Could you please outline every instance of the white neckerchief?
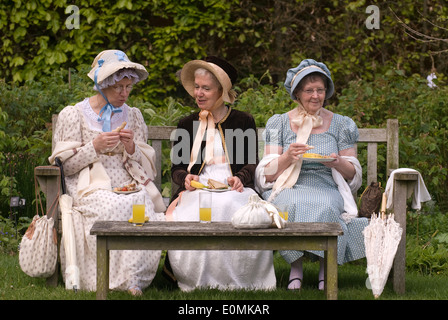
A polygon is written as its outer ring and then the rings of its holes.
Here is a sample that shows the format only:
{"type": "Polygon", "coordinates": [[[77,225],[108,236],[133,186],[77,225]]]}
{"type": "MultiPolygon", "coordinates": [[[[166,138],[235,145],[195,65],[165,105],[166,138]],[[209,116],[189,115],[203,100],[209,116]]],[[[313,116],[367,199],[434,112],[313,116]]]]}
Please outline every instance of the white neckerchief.
{"type": "MultiPolygon", "coordinates": [[[[319,126],[323,124],[323,119],[319,116],[321,108],[313,115],[307,112],[304,108],[299,101],[297,108],[298,108],[298,116],[291,122],[298,127],[296,141],[298,143],[306,144],[312,129],[319,126]]],[[[282,190],[286,188],[290,188],[294,185],[297,180],[300,173],[303,159],[301,156],[299,160],[293,163],[279,176],[274,184],[272,193],[269,201],[273,200],[278,193],[282,190]]]]}
{"type": "MultiPolygon", "coordinates": [[[[197,158],[201,145],[205,131],[207,131],[206,139],[205,156],[205,163],[210,164],[214,157],[214,146],[215,124],[215,120],[212,113],[206,110],[202,110],[199,114],[199,119],[200,123],[198,129],[193,145],[190,156],[190,162],[187,170],[190,174],[191,167],[196,163],[197,158]]],[[[216,102],[214,106],[219,105],[223,103],[223,99],[221,96],[216,102]]]]}

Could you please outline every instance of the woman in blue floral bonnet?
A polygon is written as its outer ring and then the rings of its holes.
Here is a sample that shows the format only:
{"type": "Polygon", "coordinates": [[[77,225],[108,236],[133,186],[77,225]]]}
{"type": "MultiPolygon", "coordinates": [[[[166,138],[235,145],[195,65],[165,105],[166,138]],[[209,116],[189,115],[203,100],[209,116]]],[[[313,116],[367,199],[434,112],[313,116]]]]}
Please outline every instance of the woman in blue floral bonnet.
{"type": "MultiPolygon", "coordinates": [[[[359,136],[357,127],[352,119],[332,112],[324,108],[325,102],[334,94],[334,86],[330,72],[324,63],[309,59],[305,59],[297,67],[288,69],[284,85],[292,100],[298,105],[287,113],[274,115],[267,121],[265,135],[265,149],[263,158],[256,170],[256,186],[261,195],[278,206],[288,205],[288,221],[301,222],[339,222],[345,234],[338,238],[338,264],[364,257],[365,253],[362,231],[368,223],[367,218],[357,218],[357,207],[352,195],[362,184],[362,170],[356,155],[355,145],[359,136]],[[326,156],[326,159],[310,159],[302,156],[307,153],[315,153],[326,156]]],[[[280,252],[283,257],[291,266],[288,289],[301,289],[303,277],[302,263],[304,252],[289,250],[280,252]]],[[[324,290],[323,251],[308,251],[312,255],[321,261],[318,283],[319,290],[324,290]]]]}

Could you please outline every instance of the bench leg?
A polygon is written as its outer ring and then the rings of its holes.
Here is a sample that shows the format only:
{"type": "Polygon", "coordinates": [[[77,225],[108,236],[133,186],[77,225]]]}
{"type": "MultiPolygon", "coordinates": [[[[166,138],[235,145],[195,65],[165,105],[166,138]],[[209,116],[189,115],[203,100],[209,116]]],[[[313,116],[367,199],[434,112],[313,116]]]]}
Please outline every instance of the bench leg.
{"type": "Polygon", "coordinates": [[[325,290],[326,296],[328,300],[337,300],[338,296],[338,272],[337,267],[338,269],[337,262],[337,237],[328,237],[328,246],[327,251],[325,251],[324,263],[325,273],[325,290]]]}
{"type": "Polygon", "coordinates": [[[97,237],[97,284],[96,300],[106,300],[109,286],[109,251],[107,248],[107,240],[102,237],[97,237]]]}

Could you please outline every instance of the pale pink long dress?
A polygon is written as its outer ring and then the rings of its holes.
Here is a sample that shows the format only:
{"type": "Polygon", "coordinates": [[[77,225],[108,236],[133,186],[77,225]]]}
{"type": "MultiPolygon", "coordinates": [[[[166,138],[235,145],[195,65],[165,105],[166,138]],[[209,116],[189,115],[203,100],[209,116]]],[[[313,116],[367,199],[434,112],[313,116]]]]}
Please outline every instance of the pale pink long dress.
{"type": "MultiPolygon", "coordinates": [[[[80,271],[80,290],[96,291],[96,237],[90,235],[90,230],[94,222],[98,220],[110,220],[127,221],[132,215],[132,199],[145,197],[146,205],[146,215],[151,220],[164,220],[164,214],[154,212],[154,206],[146,192],[145,187],[138,192],[130,194],[117,194],[109,190],[98,189],[81,197],[77,197],[77,187],[80,170],[98,160],[101,162],[111,180],[111,186],[122,186],[134,181],[122,162],[127,157],[134,161],[141,162],[141,153],[138,147],[133,155],[128,155],[121,144],[113,150],[113,155],[97,154],[93,147],[92,140],[102,131],[101,124],[97,122],[98,116],[92,111],[88,98],[74,106],[68,106],[60,112],[54,134],[55,144],[59,141],[72,141],[81,142],[82,146],[78,148],[76,153],[64,162],[64,169],[66,177],[67,193],[73,197],[73,218],[75,230],[77,263],[80,271]]],[[[126,290],[134,286],[144,288],[150,285],[156,273],[162,251],[112,251],[110,255],[110,289],[121,290],[126,290]]],[[[126,128],[130,128],[134,131],[135,141],[147,141],[147,127],[139,110],[135,108],[131,108],[125,104],[121,108],[123,112],[114,114],[112,118],[112,128],[118,127],[123,121],[127,121],[126,128]]],[[[65,254],[61,243],[61,256],[62,274],[65,269],[65,254]]]]}

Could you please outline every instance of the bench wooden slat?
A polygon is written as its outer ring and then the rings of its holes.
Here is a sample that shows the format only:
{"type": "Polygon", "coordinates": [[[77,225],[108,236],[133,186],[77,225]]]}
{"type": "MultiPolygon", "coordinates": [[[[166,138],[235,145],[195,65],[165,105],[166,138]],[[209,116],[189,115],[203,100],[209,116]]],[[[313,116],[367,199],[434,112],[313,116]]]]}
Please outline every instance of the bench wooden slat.
{"type": "Polygon", "coordinates": [[[398,119],[387,119],[387,145],[386,143],[387,150],[387,174],[389,175],[392,170],[399,168],[399,136],[398,132],[399,130],[398,119]]]}
{"type": "Polygon", "coordinates": [[[378,164],[377,157],[377,147],[378,147],[377,143],[373,143],[369,142],[367,145],[367,185],[370,185],[372,181],[373,182],[377,182],[377,162],[378,164]]]}
{"type": "Polygon", "coordinates": [[[385,129],[381,128],[360,128],[359,130],[358,128],[359,134],[359,142],[386,142],[387,140],[387,132],[385,129]]]}
{"type": "Polygon", "coordinates": [[[170,140],[170,136],[172,132],[177,127],[173,126],[148,126],[148,135],[150,140],[170,140]]]}

